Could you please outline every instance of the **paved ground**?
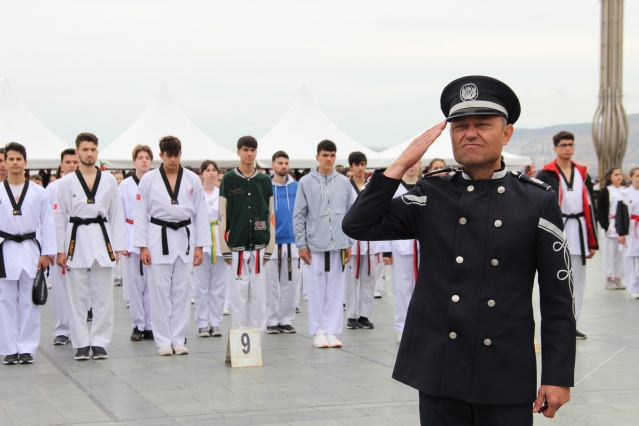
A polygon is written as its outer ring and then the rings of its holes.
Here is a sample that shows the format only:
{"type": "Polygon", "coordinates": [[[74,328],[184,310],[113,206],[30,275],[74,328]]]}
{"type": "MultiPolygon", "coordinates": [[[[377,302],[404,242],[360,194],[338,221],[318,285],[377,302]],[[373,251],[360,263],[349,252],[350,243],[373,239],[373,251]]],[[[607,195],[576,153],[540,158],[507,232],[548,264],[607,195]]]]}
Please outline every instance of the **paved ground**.
{"type": "MultiPolygon", "coordinates": [[[[303,303],[295,325],[301,333],[291,335],[266,335],[263,339],[264,366],[260,368],[233,369],[224,363],[229,317],[224,317],[223,338],[197,338],[194,324],[187,340],[191,353],[186,356],[158,357],[153,342],[129,342],[130,324],[127,310],[121,298],[121,287],[116,287],[116,324],[108,360],[73,361],[73,348],[52,345],[52,306],[49,302],[43,309],[41,344],[33,365],[0,366],[0,425],[94,424],[99,425],[338,425],[418,425],[417,392],[391,379],[397,348],[392,322],[392,293],[388,281],[383,300],[375,300],[373,319],[375,330],[345,330],[342,349],[312,349],[310,336],[306,334],[306,307],[303,303]]],[[[588,426],[639,425],[639,300],[628,301],[625,291],[606,291],[600,281],[600,254],[589,264],[587,293],[579,329],[588,335],[588,340],[577,342],[576,384],[570,401],[553,421],[536,416],[535,425],[588,426]]]]}

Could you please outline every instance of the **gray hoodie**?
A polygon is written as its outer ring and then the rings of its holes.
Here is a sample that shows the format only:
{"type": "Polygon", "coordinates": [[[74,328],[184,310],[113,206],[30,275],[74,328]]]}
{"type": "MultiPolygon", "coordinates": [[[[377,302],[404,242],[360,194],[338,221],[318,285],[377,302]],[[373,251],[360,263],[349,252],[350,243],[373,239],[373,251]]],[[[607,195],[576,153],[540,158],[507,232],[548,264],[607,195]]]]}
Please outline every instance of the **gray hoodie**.
{"type": "Polygon", "coordinates": [[[298,249],[308,249],[312,252],[322,252],[350,248],[354,242],[342,232],[342,221],[346,213],[354,201],[353,192],[349,180],[344,176],[334,170],[330,175],[322,175],[314,168],[310,173],[300,179],[295,204],[293,222],[295,237],[295,242],[298,249]]]}

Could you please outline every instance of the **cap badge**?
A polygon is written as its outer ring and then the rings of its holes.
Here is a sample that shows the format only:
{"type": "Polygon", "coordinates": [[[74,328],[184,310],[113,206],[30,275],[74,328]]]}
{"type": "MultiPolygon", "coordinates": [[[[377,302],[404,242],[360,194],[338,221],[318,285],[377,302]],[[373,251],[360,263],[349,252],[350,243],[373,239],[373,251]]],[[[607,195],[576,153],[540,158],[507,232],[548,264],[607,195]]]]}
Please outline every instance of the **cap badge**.
{"type": "Polygon", "coordinates": [[[460,97],[462,101],[472,101],[476,99],[477,99],[479,93],[478,89],[476,85],[472,83],[468,83],[461,87],[460,92],[460,97]]]}

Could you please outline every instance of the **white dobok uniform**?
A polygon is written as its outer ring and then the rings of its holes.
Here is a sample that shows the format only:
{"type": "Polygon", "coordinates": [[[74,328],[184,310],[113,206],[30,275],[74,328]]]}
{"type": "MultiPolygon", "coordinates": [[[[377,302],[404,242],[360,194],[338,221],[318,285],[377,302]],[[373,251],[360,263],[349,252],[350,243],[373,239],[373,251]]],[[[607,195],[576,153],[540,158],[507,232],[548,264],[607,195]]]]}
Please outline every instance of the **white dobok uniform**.
{"type": "MultiPolygon", "coordinates": [[[[33,354],[37,351],[40,335],[40,306],[32,303],[32,286],[38,267],[38,262],[41,255],[55,256],[56,247],[55,240],[55,230],[50,202],[46,191],[38,185],[32,183],[27,185],[27,190],[20,208],[20,214],[14,209],[4,185],[0,185],[0,248],[4,270],[4,274],[0,274],[0,354],[5,355],[25,353],[33,354]]],[[[24,185],[10,186],[15,202],[19,201],[24,185]]]]}
{"type": "Polygon", "coordinates": [[[113,290],[112,269],[116,264],[115,253],[124,250],[123,221],[116,180],[112,175],[98,170],[99,182],[97,176],[94,185],[97,189],[92,199],[86,194],[76,173],[67,174],[59,180],[57,200],[54,211],[57,239],[57,252],[67,254],[67,269],[66,273],[70,304],[70,327],[72,344],[75,349],[90,346],[107,347],[112,338],[114,314],[113,309],[113,290]],[[98,223],[76,225],[72,221],[95,220],[103,217],[104,228],[98,223]],[[87,309],[93,308],[93,319],[90,335],[86,323],[87,309]],[[74,227],[76,230],[76,239],[72,241],[74,227]]]}
{"type": "Polygon", "coordinates": [[[136,199],[138,192],[138,183],[137,178],[132,176],[123,180],[118,188],[124,219],[124,248],[130,253],[129,257],[121,257],[120,260],[123,264],[124,269],[123,280],[126,284],[128,290],[129,312],[132,322],[132,327],[137,327],[139,331],[152,330],[150,310],[150,293],[148,283],[148,273],[147,266],[142,264],[140,257],[139,248],[133,244],[134,222],[136,199]]]}
{"type": "Polygon", "coordinates": [[[207,211],[208,225],[210,232],[212,244],[203,248],[204,256],[202,264],[194,268],[195,294],[195,321],[198,328],[213,327],[219,327],[222,321],[226,289],[229,277],[229,266],[223,259],[219,243],[220,237],[218,227],[218,216],[219,188],[215,187],[211,195],[204,192],[204,203],[207,211]]]}
{"type": "Polygon", "coordinates": [[[301,280],[301,263],[298,250],[294,243],[288,244],[275,244],[275,250],[269,262],[265,265],[266,269],[267,277],[266,277],[268,290],[267,299],[267,326],[292,325],[295,317],[295,308],[299,296],[301,280]]]}
{"type": "Polygon", "coordinates": [[[619,250],[618,234],[615,229],[615,218],[618,202],[622,201],[622,193],[623,187],[616,188],[612,184],[607,187],[609,195],[609,209],[608,213],[609,225],[608,230],[604,229],[605,236],[603,246],[603,277],[610,277],[619,278],[624,277],[623,255],[622,250],[619,250]]]}
{"type": "Polygon", "coordinates": [[[146,173],[138,185],[134,222],[134,246],[140,248],[145,247],[149,249],[151,257],[151,264],[148,268],[150,288],[151,320],[156,347],[184,345],[189,321],[189,314],[193,274],[193,262],[195,248],[211,245],[211,235],[201,182],[195,173],[182,169],[182,179],[175,182],[179,189],[174,200],[169,193],[159,168],[146,173]],[[152,223],[160,221],[168,226],[152,223]],[[175,230],[169,226],[178,226],[175,230]]]}
{"type": "Polygon", "coordinates": [[[639,293],[639,191],[631,186],[622,190],[622,198],[628,209],[629,219],[630,219],[628,233],[626,237],[626,246],[624,256],[624,268],[627,292],[631,294],[639,293]]]}

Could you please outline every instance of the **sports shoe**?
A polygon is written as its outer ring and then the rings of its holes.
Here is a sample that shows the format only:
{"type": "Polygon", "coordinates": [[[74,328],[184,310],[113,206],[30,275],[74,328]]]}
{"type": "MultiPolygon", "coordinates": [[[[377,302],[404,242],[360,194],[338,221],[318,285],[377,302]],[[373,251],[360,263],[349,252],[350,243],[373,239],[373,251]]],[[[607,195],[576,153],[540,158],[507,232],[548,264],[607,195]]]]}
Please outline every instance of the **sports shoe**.
{"type": "Polygon", "coordinates": [[[224,308],[223,313],[223,315],[230,315],[230,311],[229,308],[224,308]]]}
{"type": "Polygon", "coordinates": [[[335,348],[341,348],[342,346],[342,342],[337,339],[337,337],[333,334],[327,334],[326,337],[328,341],[330,347],[335,348]]]}
{"type": "Polygon", "coordinates": [[[287,334],[291,334],[296,333],[296,332],[295,328],[291,325],[279,325],[278,327],[281,333],[287,334]]]}
{"type": "Polygon", "coordinates": [[[369,329],[373,329],[374,327],[373,323],[369,321],[367,317],[360,317],[357,321],[357,323],[360,328],[369,329]]]}
{"type": "Polygon", "coordinates": [[[210,335],[210,331],[209,327],[203,327],[198,329],[198,336],[201,337],[209,337],[210,335]]]}
{"type": "Polygon", "coordinates": [[[210,336],[215,337],[221,337],[222,335],[222,334],[219,327],[210,327],[210,336]]]}
{"type": "Polygon", "coordinates": [[[358,322],[357,319],[349,318],[348,317],[346,328],[349,329],[355,329],[359,328],[358,322]]]}
{"type": "Polygon", "coordinates": [[[608,279],[606,282],[605,288],[608,290],[615,290],[619,287],[617,287],[617,283],[612,280],[608,279]]]}
{"type": "Polygon", "coordinates": [[[266,329],[266,333],[269,334],[280,334],[280,331],[277,326],[267,326],[266,329]]]}
{"type": "Polygon", "coordinates": [[[121,279],[115,279],[114,282],[114,286],[122,286],[122,282],[121,279]]]}
{"type": "Polygon", "coordinates": [[[402,337],[403,333],[397,333],[397,343],[400,344],[401,344],[402,337]]]}
{"type": "Polygon", "coordinates": [[[195,300],[193,296],[191,299],[191,304],[194,305],[195,304],[195,300]]]}
{"type": "Polygon", "coordinates": [[[132,331],[130,338],[131,341],[142,341],[144,337],[143,332],[139,330],[137,326],[135,326],[132,331]]]}
{"type": "Polygon", "coordinates": [[[68,336],[60,335],[59,335],[55,337],[53,341],[53,345],[64,345],[68,344],[70,340],[68,336]]]}
{"type": "Polygon", "coordinates": [[[295,310],[296,313],[300,313],[300,311],[299,307],[296,307],[295,310]]]}
{"type": "Polygon", "coordinates": [[[633,293],[631,294],[630,295],[630,299],[639,299],[639,293],[633,293]]]}
{"type": "Polygon", "coordinates": [[[153,330],[144,330],[143,335],[144,340],[154,340],[153,330]]]}
{"type": "Polygon", "coordinates": [[[18,355],[18,360],[19,364],[31,364],[34,362],[33,358],[30,353],[23,353],[18,355]]]}
{"type": "Polygon", "coordinates": [[[93,317],[93,315],[92,308],[90,308],[87,313],[87,321],[92,321],[93,317]]]}
{"type": "Polygon", "coordinates": [[[87,347],[78,348],[74,357],[75,360],[86,360],[90,359],[89,350],[90,352],[90,346],[85,346],[87,347]]]}
{"type": "Polygon", "coordinates": [[[381,299],[382,297],[382,295],[380,291],[375,291],[374,294],[374,298],[377,299],[381,299]]]}
{"type": "Polygon", "coordinates": [[[172,347],[168,346],[164,347],[159,347],[158,350],[158,355],[163,356],[171,356],[173,353],[173,351],[172,347]]]}
{"type": "Polygon", "coordinates": [[[312,345],[316,348],[329,348],[330,346],[329,342],[326,335],[324,331],[320,330],[314,336],[312,345]]]}
{"type": "Polygon", "coordinates": [[[586,335],[577,330],[576,331],[576,339],[579,340],[584,340],[588,337],[586,335]]]}
{"type": "Polygon", "coordinates": [[[185,355],[189,353],[189,351],[187,347],[183,345],[175,345],[171,348],[173,348],[173,352],[177,355],[185,355]]]}
{"type": "Polygon", "coordinates": [[[14,365],[18,363],[19,361],[18,354],[16,353],[14,354],[8,355],[4,357],[3,364],[6,365],[14,365]]]}
{"type": "Polygon", "coordinates": [[[623,290],[627,288],[625,286],[618,278],[616,283],[617,285],[617,289],[619,290],[623,290]]]}
{"type": "Polygon", "coordinates": [[[92,353],[92,358],[95,359],[107,359],[108,355],[106,351],[103,347],[95,346],[93,346],[92,349],[93,355],[92,353]]]}

